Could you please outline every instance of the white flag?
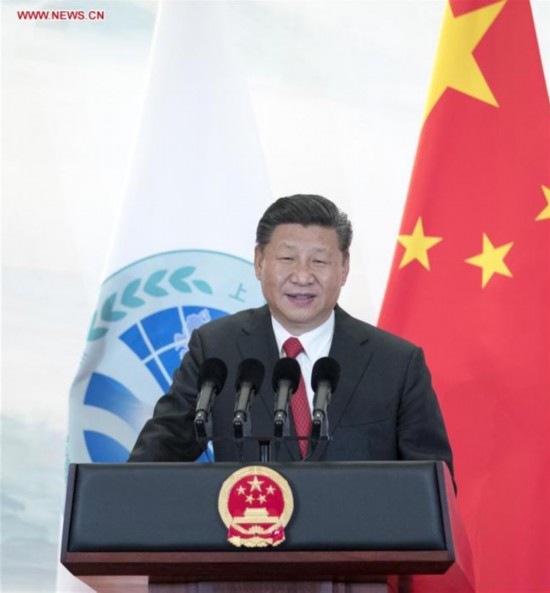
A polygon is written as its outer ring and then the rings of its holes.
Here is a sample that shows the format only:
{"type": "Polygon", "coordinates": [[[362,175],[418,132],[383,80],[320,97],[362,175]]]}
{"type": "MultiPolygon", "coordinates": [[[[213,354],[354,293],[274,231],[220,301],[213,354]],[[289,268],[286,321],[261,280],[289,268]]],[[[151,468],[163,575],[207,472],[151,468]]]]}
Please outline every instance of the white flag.
{"type": "Polygon", "coordinates": [[[173,371],[179,364],[193,329],[212,319],[264,303],[252,264],[256,222],[271,200],[266,174],[244,77],[238,67],[224,15],[223,2],[164,2],[159,9],[144,114],[124,204],[92,323],[81,367],[73,384],[70,399],[69,456],[73,462],[110,462],[125,461],[145,420],[150,416],[155,402],[169,387],[173,371]]]}

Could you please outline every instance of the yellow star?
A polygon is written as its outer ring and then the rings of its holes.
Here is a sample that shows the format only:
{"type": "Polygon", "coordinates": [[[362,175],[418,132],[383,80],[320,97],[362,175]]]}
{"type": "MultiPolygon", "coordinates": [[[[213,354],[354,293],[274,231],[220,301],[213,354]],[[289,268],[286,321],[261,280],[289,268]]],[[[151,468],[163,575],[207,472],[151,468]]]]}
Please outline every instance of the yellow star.
{"type": "Polygon", "coordinates": [[[505,4],[507,0],[503,0],[457,17],[453,15],[449,2],[447,4],[431,83],[424,115],[425,120],[437,102],[447,88],[452,88],[494,106],[499,106],[482,72],[473,55],[473,51],[491,26],[505,4]]]}
{"type": "Polygon", "coordinates": [[[248,483],[250,486],[251,493],[255,490],[259,490],[257,491],[261,492],[261,486],[263,483],[263,481],[260,481],[257,476],[254,476],[253,480],[249,481],[248,483]]]}
{"type": "Polygon", "coordinates": [[[546,220],[550,220],[550,188],[543,185],[542,188],[545,197],[548,203],[535,219],[537,221],[546,220]]]}
{"type": "Polygon", "coordinates": [[[484,288],[494,274],[500,274],[509,277],[514,277],[504,261],[504,259],[512,247],[514,242],[508,243],[499,247],[495,247],[485,233],[483,235],[483,242],[482,253],[465,260],[468,263],[482,268],[482,288],[484,288]]]}
{"type": "Polygon", "coordinates": [[[405,247],[405,252],[399,266],[400,269],[414,260],[418,260],[428,271],[430,267],[428,256],[428,250],[440,242],[443,238],[424,235],[423,225],[421,216],[419,217],[411,235],[398,235],[398,242],[405,247]]]}

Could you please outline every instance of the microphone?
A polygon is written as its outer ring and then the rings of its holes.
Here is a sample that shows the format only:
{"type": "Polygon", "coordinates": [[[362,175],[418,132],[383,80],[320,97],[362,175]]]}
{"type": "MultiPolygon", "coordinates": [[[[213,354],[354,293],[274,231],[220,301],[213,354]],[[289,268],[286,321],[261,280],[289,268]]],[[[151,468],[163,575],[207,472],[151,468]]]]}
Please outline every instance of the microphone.
{"type": "Polygon", "coordinates": [[[299,364],[295,359],[286,357],[278,360],[274,368],[272,382],[274,392],[275,390],[274,411],[274,438],[282,438],[284,426],[288,413],[288,403],[290,398],[294,393],[299,385],[301,374],[301,370],[299,364]]]}
{"type": "Polygon", "coordinates": [[[199,392],[194,421],[198,440],[207,438],[205,425],[208,421],[214,398],[223,388],[227,377],[227,368],[224,362],[217,358],[209,358],[203,362],[199,370],[198,383],[198,388],[199,392]]]}
{"type": "Polygon", "coordinates": [[[239,364],[236,385],[237,394],[233,417],[233,421],[234,435],[236,439],[242,439],[244,435],[244,424],[247,422],[251,401],[259,390],[263,380],[265,372],[264,366],[258,359],[245,359],[239,364]]]}
{"type": "Polygon", "coordinates": [[[312,421],[312,431],[311,436],[313,440],[318,440],[320,436],[322,426],[326,418],[327,410],[333,391],[335,391],[340,375],[340,366],[335,359],[328,357],[324,357],[317,360],[313,367],[311,383],[315,394],[314,397],[312,421]]]}

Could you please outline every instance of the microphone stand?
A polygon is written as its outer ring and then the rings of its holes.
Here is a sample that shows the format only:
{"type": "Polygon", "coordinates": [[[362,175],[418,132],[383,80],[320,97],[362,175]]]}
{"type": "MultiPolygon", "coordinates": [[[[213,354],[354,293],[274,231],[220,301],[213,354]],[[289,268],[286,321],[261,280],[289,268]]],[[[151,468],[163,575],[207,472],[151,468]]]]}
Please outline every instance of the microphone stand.
{"type": "Polygon", "coordinates": [[[328,419],[328,415],[321,412],[315,411],[313,415],[311,437],[311,446],[312,454],[316,449],[318,445],[320,440],[330,440],[329,426],[328,419]]]}
{"type": "Polygon", "coordinates": [[[258,439],[259,451],[259,461],[262,463],[269,463],[271,460],[271,439],[258,439]]]}
{"type": "Polygon", "coordinates": [[[212,440],[212,425],[211,414],[208,413],[206,422],[204,419],[204,415],[198,418],[196,416],[194,423],[196,438],[204,454],[207,450],[208,446],[208,441],[212,440]]]}
{"type": "Polygon", "coordinates": [[[250,414],[246,414],[246,416],[241,416],[237,421],[233,420],[233,442],[235,443],[238,453],[240,461],[244,463],[244,441],[250,438],[251,431],[250,414]]]}

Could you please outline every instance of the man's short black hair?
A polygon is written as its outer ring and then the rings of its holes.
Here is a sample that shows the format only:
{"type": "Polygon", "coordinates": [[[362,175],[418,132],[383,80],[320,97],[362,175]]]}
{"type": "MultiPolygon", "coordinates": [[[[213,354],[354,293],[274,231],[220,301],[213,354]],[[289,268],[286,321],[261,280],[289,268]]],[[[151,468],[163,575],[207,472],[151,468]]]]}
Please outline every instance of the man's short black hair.
{"type": "Polygon", "coordinates": [[[315,225],[335,229],[338,239],[339,247],[343,254],[348,255],[352,237],[352,227],[347,215],[343,212],[331,201],[319,195],[310,195],[298,194],[292,196],[279,198],[267,209],[258,224],[256,235],[256,244],[263,250],[270,241],[275,227],[282,224],[299,224],[305,226],[315,225]]]}

